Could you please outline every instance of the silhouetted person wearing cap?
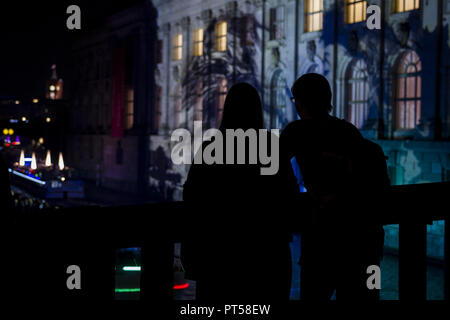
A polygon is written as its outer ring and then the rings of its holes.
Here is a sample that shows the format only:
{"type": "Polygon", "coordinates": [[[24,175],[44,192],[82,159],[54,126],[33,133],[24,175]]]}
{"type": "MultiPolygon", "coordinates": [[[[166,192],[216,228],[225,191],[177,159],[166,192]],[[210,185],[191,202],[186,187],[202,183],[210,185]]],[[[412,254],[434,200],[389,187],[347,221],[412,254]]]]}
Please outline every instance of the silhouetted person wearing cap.
{"type": "MultiPolygon", "coordinates": [[[[360,196],[368,190],[362,190],[354,169],[364,139],[356,127],[345,121],[329,115],[332,108],[331,103],[332,93],[328,81],[321,75],[312,73],[303,75],[294,84],[291,90],[296,109],[301,119],[290,123],[283,131],[280,138],[280,174],[285,184],[290,184],[294,178],[291,163],[293,156],[297,162],[308,193],[311,197],[313,204],[311,223],[303,228],[301,242],[301,299],[312,300],[329,300],[336,289],[336,300],[355,299],[377,299],[380,290],[368,290],[366,283],[369,276],[366,272],[368,265],[379,265],[384,235],[382,227],[373,219],[373,213],[367,210],[371,203],[360,204],[360,196]]],[[[305,214],[299,210],[297,214],[305,214]]]]}

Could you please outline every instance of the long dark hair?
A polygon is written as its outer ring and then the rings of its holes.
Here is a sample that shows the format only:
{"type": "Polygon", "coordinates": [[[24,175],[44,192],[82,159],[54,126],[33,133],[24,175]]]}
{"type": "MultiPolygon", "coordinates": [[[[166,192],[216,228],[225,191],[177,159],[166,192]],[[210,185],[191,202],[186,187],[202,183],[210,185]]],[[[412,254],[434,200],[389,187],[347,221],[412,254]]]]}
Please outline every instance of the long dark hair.
{"type": "Polygon", "coordinates": [[[251,128],[256,130],[264,128],[263,111],[260,97],[256,89],[251,85],[247,83],[237,83],[231,87],[227,95],[224,105],[222,121],[219,130],[224,131],[227,129],[241,129],[246,130],[251,128]]]}

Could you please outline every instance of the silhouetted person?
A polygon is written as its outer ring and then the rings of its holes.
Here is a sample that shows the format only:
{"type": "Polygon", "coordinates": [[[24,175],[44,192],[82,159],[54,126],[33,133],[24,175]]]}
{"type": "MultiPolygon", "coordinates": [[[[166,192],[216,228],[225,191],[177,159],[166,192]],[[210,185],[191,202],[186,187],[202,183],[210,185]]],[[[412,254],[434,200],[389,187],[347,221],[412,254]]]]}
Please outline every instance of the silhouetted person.
{"type": "Polygon", "coordinates": [[[369,276],[366,272],[368,265],[379,265],[382,251],[384,232],[376,217],[377,212],[371,209],[376,201],[375,191],[362,187],[371,181],[361,182],[371,175],[365,171],[362,153],[364,148],[369,142],[363,138],[357,128],[346,121],[330,116],[332,92],[326,77],[312,73],[303,75],[294,84],[291,90],[296,109],[301,119],[290,123],[283,131],[280,138],[280,175],[283,179],[283,184],[290,184],[294,178],[290,160],[294,157],[298,164],[308,193],[312,197],[313,209],[311,224],[303,227],[301,253],[301,299],[312,299],[325,300],[330,299],[335,289],[337,300],[352,299],[377,299],[379,290],[368,290],[366,283],[369,276]]]}
{"type": "MultiPolygon", "coordinates": [[[[191,234],[197,238],[183,246],[184,255],[183,262],[189,275],[197,281],[197,299],[226,302],[239,301],[243,302],[285,300],[289,300],[291,276],[291,263],[289,243],[290,239],[289,234],[280,232],[271,221],[277,218],[276,213],[270,210],[274,187],[273,176],[262,176],[260,172],[261,164],[192,164],[184,187],[183,198],[192,208],[189,214],[196,215],[200,225],[191,234]]],[[[226,159],[226,129],[263,129],[264,125],[261,101],[255,88],[245,83],[240,83],[233,86],[229,91],[225,101],[222,121],[219,129],[224,138],[224,159],[226,159]]],[[[203,150],[211,143],[204,141],[203,150]]],[[[247,159],[249,149],[246,144],[247,159]]]]}

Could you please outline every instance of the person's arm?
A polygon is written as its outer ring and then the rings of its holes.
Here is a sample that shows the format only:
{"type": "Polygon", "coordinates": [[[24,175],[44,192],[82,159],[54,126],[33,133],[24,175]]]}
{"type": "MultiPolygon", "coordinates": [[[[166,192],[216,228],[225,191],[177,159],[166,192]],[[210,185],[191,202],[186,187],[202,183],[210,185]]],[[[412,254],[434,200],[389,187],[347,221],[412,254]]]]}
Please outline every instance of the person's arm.
{"type": "Polygon", "coordinates": [[[292,127],[288,125],[282,133],[280,137],[279,164],[278,179],[279,187],[282,193],[282,197],[286,199],[290,199],[294,198],[298,195],[299,191],[299,186],[295,175],[292,167],[291,160],[294,156],[294,141],[293,136],[292,127]]]}

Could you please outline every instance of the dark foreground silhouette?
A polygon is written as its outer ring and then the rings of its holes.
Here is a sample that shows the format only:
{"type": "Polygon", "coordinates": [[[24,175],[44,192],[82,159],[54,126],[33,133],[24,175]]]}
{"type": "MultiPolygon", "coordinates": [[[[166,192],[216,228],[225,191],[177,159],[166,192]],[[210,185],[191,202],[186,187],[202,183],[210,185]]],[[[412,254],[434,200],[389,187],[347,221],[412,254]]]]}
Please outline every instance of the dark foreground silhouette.
{"type": "Polygon", "coordinates": [[[379,265],[383,247],[384,233],[380,220],[381,210],[376,203],[382,203],[383,196],[389,187],[385,159],[380,147],[362,137],[356,127],[349,123],[329,115],[331,108],[331,90],[327,80],[323,76],[316,74],[306,74],[297,80],[292,88],[296,109],[302,119],[287,125],[280,138],[280,175],[284,184],[292,183],[294,178],[291,166],[291,160],[294,156],[298,164],[308,193],[312,198],[314,210],[311,223],[303,227],[301,253],[301,299],[328,300],[336,289],[336,300],[355,299],[378,299],[379,290],[369,290],[366,283],[369,276],[366,271],[369,265],[379,265]]]}
{"type": "MultiPolygon", "coordinates": [[[[190,169],[183,193],[184,200],[191,206],[190,214],[203,215],[204,219],[195,240],[184,244],[184,260],[187,276],[197,280],[197,300],[205,300],[226,302],[239,301],[269,301],[288,300],[290,291],[291,273],[291,263],[289,243],[290,237],[273,223],[277,214],[271,210],[271,200],[276,189],[273,176],[262,176],[260,172],[261,164],[221,165],[193,164],[190,169]]],[[[230,90],[225,101],[222,123],[219,129],[225,135],[225,129],[260,129],[264,128],[261,102],[257,90],[248,84],[242,83],[234,85],[230,90]]],[[[203,148],[210,144],[205,141],[203,148]]]]}

